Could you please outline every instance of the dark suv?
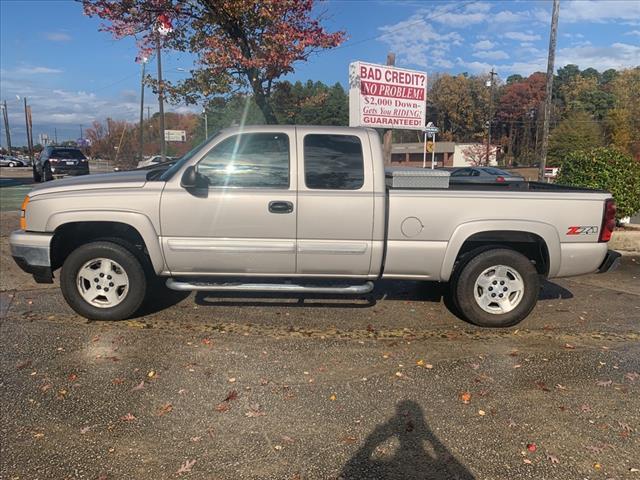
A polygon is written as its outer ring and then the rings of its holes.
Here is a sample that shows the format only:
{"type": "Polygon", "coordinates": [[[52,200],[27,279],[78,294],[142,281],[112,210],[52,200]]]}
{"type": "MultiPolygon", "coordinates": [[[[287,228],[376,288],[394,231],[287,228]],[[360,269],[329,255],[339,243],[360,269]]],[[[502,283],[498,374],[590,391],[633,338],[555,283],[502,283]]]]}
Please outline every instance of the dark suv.
{"type": "Polygon", "coordinates": [[[90,174],[88,160],[78,148],[70,147],[61,147],[47,146],[42,151],[38,158],[34,161],[33,170],[33,175],[34,181],[39,182],[53,180],[54,175],[83,175],[90,174]]]}

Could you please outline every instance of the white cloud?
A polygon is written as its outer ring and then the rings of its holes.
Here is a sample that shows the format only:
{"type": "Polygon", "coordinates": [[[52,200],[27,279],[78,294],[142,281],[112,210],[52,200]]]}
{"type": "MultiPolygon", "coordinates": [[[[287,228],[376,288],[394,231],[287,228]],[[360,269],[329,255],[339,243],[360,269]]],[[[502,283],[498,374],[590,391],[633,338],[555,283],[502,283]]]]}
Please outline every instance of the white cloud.
{"type": "Polygon", "coordinates": [[[46,38],[51,41],[58,42],[62,42],[69,41],[73,38],[68,34],[63,32],[47,32],[49,33],[45,33],[45,38],[46,38]]]}
{"type": "Polygon", "coordinates": [[[403,63],[425,67],[451,68],[451,62],[443,59],[443,55],[435,55],[430,49],[435,48],[440,52],[449,52],[451,45],[461,45],[463,40],[462,36],[456,32],[440,33],[435,30],[431,23],[427,23],[426,18],[419,13],[404,21],[391,25],[384,26],[379,28],[383,35],[378,39],[387,44],[391,50],[397,54],[399,63],[403,63]]]}
{"type": "Polygon", "coordinates": [[[579,22],[589,22],[598,23],[623,20],[636,21],[640,18],[640,3],[636,0],[611,0],[603,1],[599,0],[595,1],[591,0],[568,0],[561,3],[560,18],[562,22],[572,23],[579,22]]]}
{"type": "Polygon", "coordinates": [[[473,45],[474,50],[489,50],[495,46],[496,46],[496,43],[492,42],[489,40],[481,40],[473,45]]]}
{"type": "Polygon", "coordinates": [[[465,10],[468,12],[486,12],[490,11],[491,8],[491,4],[487,2],[476,2],[471,4],[467,5],[465,10]]]}
{"type": "Polygon", "coordinates": [[[461,28],[484,22],[489,16],[490,5],[487,4],[474,4],[466,5],[462,12],[448,5],[443,5],[429,10],[425,9],[421,10],[418,14],[424,14],[429,20],[429,22],[437,22],[452,28],[461,28]],[[482,7],[477,9],[481,5],[482,7]]]}
{"type": "Polygon", "coordinates": [[[21,75],[46,74],[58,74],[63,72],[62,70],[58,69],[41,66],[24,66],[16,69],[14,73],[21,75]]]}
{"type": "Polygon", "coordinates": [[[489,18],[490,22],[495,23],[518,23],[523,21],[527,19],[527,14],[523,12],[524,13],[515,13],[509,10],[505,10],[497,13],[489,18]]]}
{"type": "Polygon", "coordinates": [[[640,36],[640,30],[633,30],[625,33],[625,35],[640,36]]]}
{"type": "Polygon", "coordinates": [[[558,67],[571,63],[578,65],[582,69],[592,67],[601,71],[612,68],[617,69],[634,67],[638,65],[640,57],[640,46],[617,42],[607,47],[589,45],[581,46],[574,46],[566,48],[560,48],[557,54],[556,65],[558,67]]]}
{"type": "Polygon", "coordinates": [[[517,32],[513,31],[514,32],[507,32],[502,35],[505,37],[513,40],[517,40],[525,42],[529,42],[539,40],[541,39],[540,35],[521,32],[517,32]]]}
{"type": "Polygon", "coordinates": [[[493,51],[479,51],[474,53],[473,56],[477,58],[485,59],[490,60],[501,60],[508,59],[509,55],[505,52],[501,50],[497,50],[493,51]]]}

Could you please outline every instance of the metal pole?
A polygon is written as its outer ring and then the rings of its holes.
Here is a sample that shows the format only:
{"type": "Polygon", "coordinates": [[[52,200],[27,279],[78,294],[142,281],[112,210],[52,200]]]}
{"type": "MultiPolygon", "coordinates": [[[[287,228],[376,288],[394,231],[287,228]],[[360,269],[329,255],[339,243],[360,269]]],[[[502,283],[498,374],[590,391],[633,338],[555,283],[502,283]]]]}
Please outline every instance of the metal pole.
{"type": "Polygon", "coordinates": [[[206,110],[206,108],[204,108],[203,111],[204,118],[205,134],[205,139],[208,138],[208,120],[206,110]]]}
{"type": "Polygon", "coordinates": [[[427,144],[427,132],[425,129],[424,134],[424,140],[423,159],[423,169],[427,168],[426,167],[426,162],[427,144]]]}
{"type": "Polygon", "coordinates": [[[431,165],[431,169],[434,169],[435,167],[435,158],[436,140],[436,133],[433,133],[433,145],[432,154],[431,165]]]}
{"type": "MultiPolygon", "coordinates": [[[[391,128],[384,131],[383,138],[383,160],[385,165],[391,165],[392,149],[392,136],[393,132],[391,128]]],[[[390,52],[387,56],[387,60],[386,64],[389,66],[395,66],[395,53],[390,52]]]]}
{"type": "Polygon", "coordinates": [[[27,145],[30,159],[33,164],[33,151],[32,142],[30,134],[30,126],[28,110],[27,102],[27,98],[25,97],[24,96],[24,101],[25,123],[26,127],[27,145]]]}
{"type": "Polygon", "coordinates": [[[144,136],[143,126],[144,116],[144,84],[145,70],[146,60],[142,58],[141,87],[140,114],[139,127],[139,161],[143,161],[144,136]]]}
{"type": "Polygon", "coordinates": [[[161,53],[160,36],[158,32],[157,37],[156,49],[157,57],[158,83],[159,120],[160,140],[161,153],[160,153],[162,161],[166,161],[166,153],[165,136],[164,107],[163,103],[164,99],[164,93],[162,75],[161,53]]]}
{"type": "Polygon", "coordinates": [[[548,61],[546,81],[546,96],[544,106],[543,129],[543,134],[538,180],[543,182],[546,163],[546,159],[548,148],[549,124],[551,109],[553,78],[556,44],[559,9],[559,0],[553,0],[552,19],[549,44],[548,61]]]}
{"type": "Polygon", "coordinates": [[[5,99],[3,106],[3,114],[5,130],[7,145],[8,151],[8,155],[11,156],[12,154],[12,149],[10,132],[8,115],[7,104],[6,100],[5,99]]]}
{"type": "Polygon", "coordinates": [[[486,165],[489,166],[490,162],[491,133],[491,129],[493,110],[493,91],[494,77],[496,73],[493,68],[490,72],[490,91],[489,108],[489,112],[487,124],[487,134],[486,157],[486,165]]]}

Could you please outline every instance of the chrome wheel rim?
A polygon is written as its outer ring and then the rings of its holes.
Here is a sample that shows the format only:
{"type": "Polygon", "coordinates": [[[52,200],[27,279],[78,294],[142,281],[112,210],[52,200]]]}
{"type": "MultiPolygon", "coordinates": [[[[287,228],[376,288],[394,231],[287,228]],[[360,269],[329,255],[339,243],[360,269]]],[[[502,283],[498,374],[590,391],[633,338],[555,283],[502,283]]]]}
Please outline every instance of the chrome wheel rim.
{"type": "Polygon", "coordinates": [[[484,270],[478,277],[475,282],[474,289],[474,297],[477,304],[483,311],[493,314],[505,314],[515,309],[521,303],[524,293],[524,283],[520,274],[512,267],[501,265],[495,265],[484,270]]]}
{"type": "Polygon", "coordinates": [[[105,258],[95,258],[85,263],[79,270],[76,277],[76,282],[79,293],[86,302],[93,306],[100,308],[111,308],[116,306],[122,302],[126,297],[129,289],[129,280],[126,272],[121,265],[111,259],[105,258]]]}

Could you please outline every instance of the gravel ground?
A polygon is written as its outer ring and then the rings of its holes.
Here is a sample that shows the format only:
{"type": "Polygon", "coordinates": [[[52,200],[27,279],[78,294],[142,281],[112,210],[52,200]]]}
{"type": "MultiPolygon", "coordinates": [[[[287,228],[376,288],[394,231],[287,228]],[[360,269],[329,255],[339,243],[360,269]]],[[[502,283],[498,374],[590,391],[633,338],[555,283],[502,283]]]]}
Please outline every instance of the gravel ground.
{"type": "Polygon", "coordinates": [[[198,295],[157,297],[157,305],[138,318],[119,322],[88,322],[67,308],[57,288],[41,288],[13,266],[6,250],[6,235],[15,220],[3,215],[0,298],[0,479],[337,479],[640,479],[640,257],[625,256],[618,272],[547,282],[532,315],[516,328],[479,330],[452,315],[441,300],[441,289],[435,284],[381,282],[369,298],[355,299],[198,295]]]}

